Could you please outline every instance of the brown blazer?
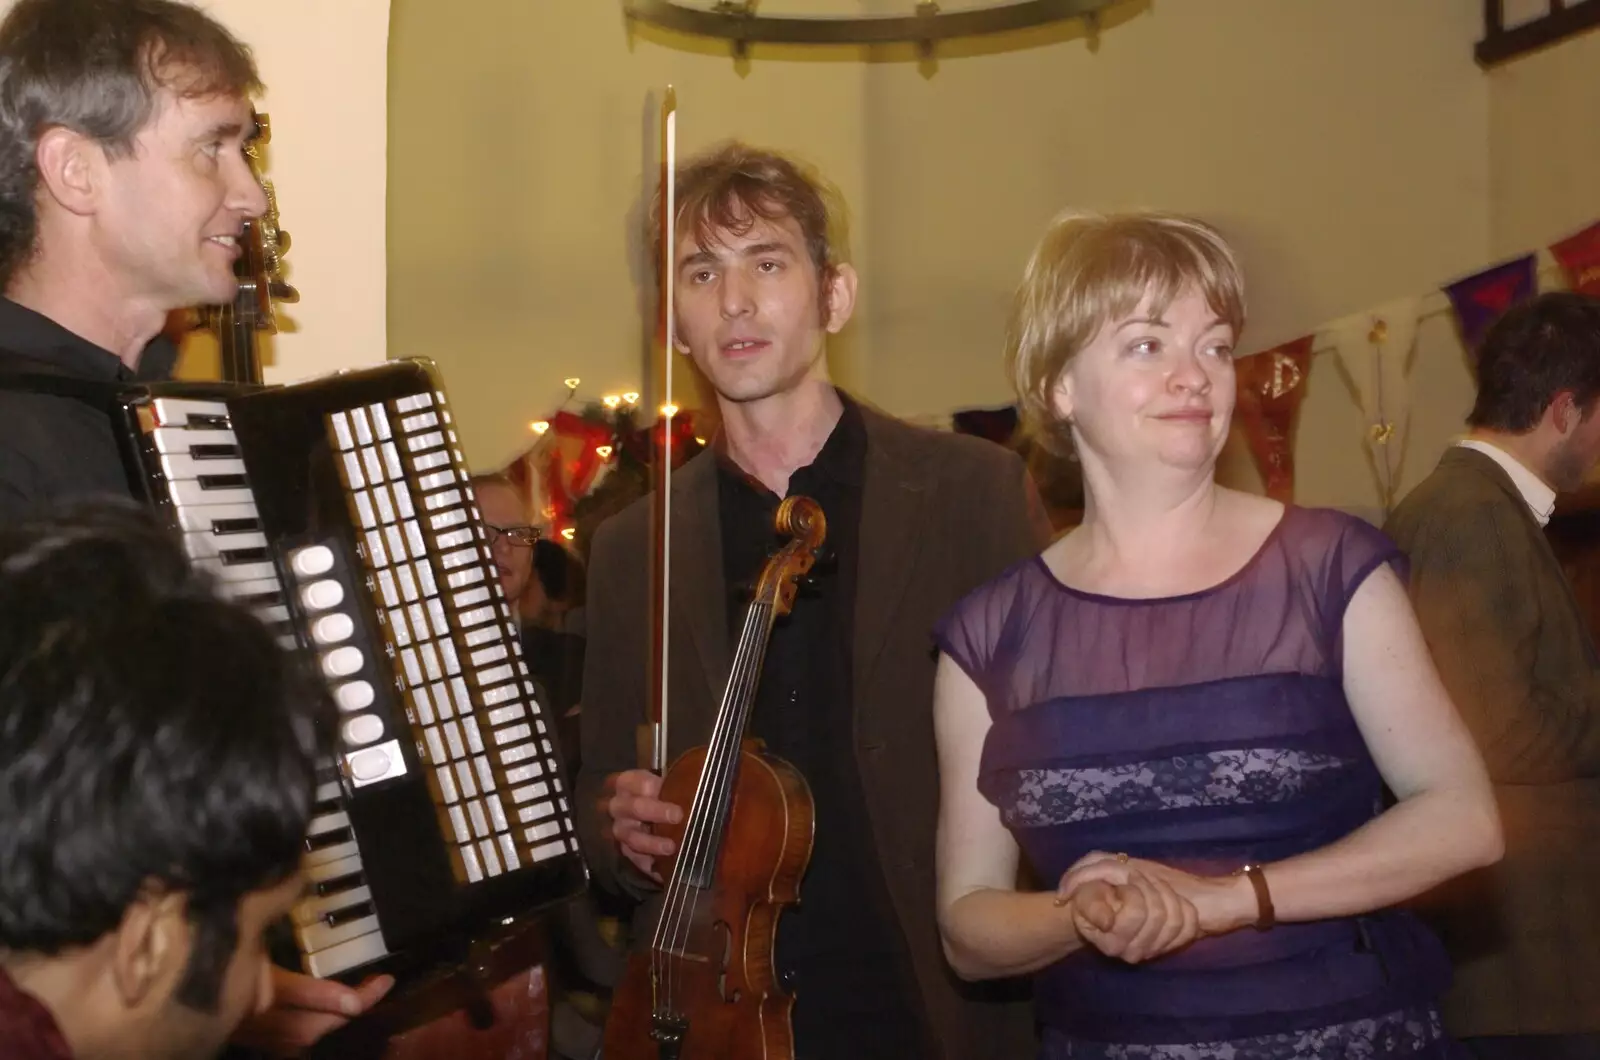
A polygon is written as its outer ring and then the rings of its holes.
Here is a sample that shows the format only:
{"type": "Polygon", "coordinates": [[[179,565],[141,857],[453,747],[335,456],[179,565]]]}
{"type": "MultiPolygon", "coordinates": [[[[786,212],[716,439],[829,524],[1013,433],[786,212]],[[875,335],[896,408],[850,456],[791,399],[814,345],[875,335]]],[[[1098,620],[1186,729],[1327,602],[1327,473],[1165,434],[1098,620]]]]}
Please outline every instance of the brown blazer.
{"type": "MultiPolygon", "coordinates": [[[[856,751],[871,829],[895,909],[909,945],[928,1020],[948,1060],[1032,1057],[1035,1048],[1030,1007],[1017,983],[1003,988],[959,982],[944,959],[936,924],[934,855],[939,781],[931,708],[936,652],[930,630],[943,613],[977,585],[1045,546],[1050,528],[1020,458],[988,441],[914,427],[862,406],[867,439],[862,497],[853,661],[856,751]]],[[[597,803],[606,775],[638,766],[635,735],[647,712],[649,498],[603,523],[593,538],[587,600],[588,650],[581,729],[583,754],[577,786],[588,857],[601,884],[626,891],[637,877],[617,852],[597,803]]],[[[708,450],[690,461],[674,475],[668,672],[670,704],[668,760],[708,739],[730,666],[715,457],[708,450]]]]}
{"type": "Polygon", "coordinates": [[[1455,984],[1445,1000],[1446,1025],[1457,1036],[1600,1032],[1600,661],[1570,586],[1543,532],[1507,474],[1489,456],[1452,446],[1434,472],[1400,503],[1384,528],[1411,559],[1410,590],[1422,628],[1446,687],[1475,737],[1494,781],[1506,840],[1504,861],[1454,881],[1421,903],[1441,931],[1455,961],[1455,984]]]}

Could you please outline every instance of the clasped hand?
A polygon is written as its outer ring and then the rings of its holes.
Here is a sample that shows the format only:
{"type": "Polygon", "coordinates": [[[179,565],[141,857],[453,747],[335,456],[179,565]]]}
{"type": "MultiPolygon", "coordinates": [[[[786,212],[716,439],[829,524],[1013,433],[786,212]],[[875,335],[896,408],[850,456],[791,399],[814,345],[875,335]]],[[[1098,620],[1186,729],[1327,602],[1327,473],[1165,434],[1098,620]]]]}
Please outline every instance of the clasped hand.
{"type": "Polygon", "coordinates": [[[1105,954],[1135,964],[1180,950],[1201,936],[1223,934],[1251,921],[1254,915],[1241,906],[1237,877],[1201,877],[1159,863],[1096,851],[1084,856],[1059,879],[1056,902],[1068,906],[1081,940],[1105,954]]]}

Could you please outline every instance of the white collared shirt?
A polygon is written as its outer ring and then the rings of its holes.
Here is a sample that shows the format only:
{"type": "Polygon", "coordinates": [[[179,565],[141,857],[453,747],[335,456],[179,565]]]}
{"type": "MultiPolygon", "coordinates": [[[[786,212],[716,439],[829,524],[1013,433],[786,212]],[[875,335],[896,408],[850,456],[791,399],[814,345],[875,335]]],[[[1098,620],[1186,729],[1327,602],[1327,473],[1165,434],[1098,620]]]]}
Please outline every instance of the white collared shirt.
{"type": "Polygon", "coordinates": [[[1540,526],[1546,526],[1552,514],[1556,498],[1556,492],[1513,456],[1488,442],[1475,439],[1465,439],[1454,443],[1461,447],[1472,449],[1487,455],[1505,470],[1540,526]]]}

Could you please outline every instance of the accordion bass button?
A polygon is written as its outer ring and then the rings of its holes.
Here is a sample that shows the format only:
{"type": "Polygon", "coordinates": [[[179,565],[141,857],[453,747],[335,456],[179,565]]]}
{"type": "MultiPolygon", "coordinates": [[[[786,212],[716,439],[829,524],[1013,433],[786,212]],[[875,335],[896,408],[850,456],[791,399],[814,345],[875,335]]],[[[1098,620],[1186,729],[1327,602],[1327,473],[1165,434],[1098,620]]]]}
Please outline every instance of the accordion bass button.
{"type": "Polygon", "coordinates": [[[320,544],[296,550],[291,557],[290,564],[295,573],[303,577],[312,577],[326,573],[333,567],[333,552],[327,547],[320,544]]]}
{"type": "Polygon", "coordinates": [[[375,697],[374,689],[367,681],[357,680],[342,684],[334,691],[339,708],[347,712],[361,710],[371,705],[375,697]]]}
{"type": "Polygon", "coordinates": [[[382,722],[376,715],[366,714],[352,718],[343,725],[343,734],[347,743],[354,746],[359,746],[372,743],[382,737],[384,730],[382,722]]]}
{"type": "Polygon", "coordinates": [[[354,631],[353,621],[349,616],[341,613],[333,613],[321,617],[312,624],[311,631],[312,638],[319,644],[328,644],[335,643],[348,639],[354,631]]]}
{"type": "Polygon", "coordinates": [[[389,770],[390,762],[388,754],[380,748],[371,748],[347,757],[347,764],[354,779],[364,782],[381,777],[389,770]]]}
{"type": "Polygon", "coordinates": [[[337,605],[343,600],[343,588],[336,580],[327,579],[312,583],[301,591],[301,600],[308,609],[318,611],[327,609],[337,605]]]}
{"type": "Polygon", "coordinates": [[[350,646],[335,649],[322,657],[322,665],[324,672],[330,677],[337,678],[347,676],[359,670],[363,662],[363,656],[359,649],[350,646]]]}

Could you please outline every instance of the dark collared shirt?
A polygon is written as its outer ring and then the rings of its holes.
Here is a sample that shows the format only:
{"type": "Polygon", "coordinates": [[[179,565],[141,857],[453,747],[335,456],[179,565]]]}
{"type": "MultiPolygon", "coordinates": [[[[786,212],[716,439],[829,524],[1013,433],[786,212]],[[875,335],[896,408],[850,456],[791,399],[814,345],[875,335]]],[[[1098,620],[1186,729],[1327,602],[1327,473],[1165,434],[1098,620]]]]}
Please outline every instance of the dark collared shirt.
{"type": "MultiPolygon", "coordinates": [[[[780,919],[776,956],[780,978],[796,992],[793,1023],[799,1060],[928,1055],[909,958],[872,843],[855,753],[852,672],[859,529],[867,438],[859,409],[843,394],[844,413],[813,462],[790,477],[789,494],[809,496],[822,507],[826,520],[825,558],[813,570],[815,588],[800,592],[790,615],[779,620],[768,646],[751,721],[751,734],[763,739],[770,751],[795,766],[808,781],[815,808],[815,842],[799,905],[786,908],[780,919]]],[[[719,459],[719,507],[731,637],[736,646],[753,585],[773,552],[784,543],[773,529],[780,498],[724,457],[719,459]]]]}
{"type": "MultiPolygon", "coordinates": [[[[126,496],[131,492],[110,418],[74,398],[4,389],[0,383],[0,521],[15,520],[41,505],[63,498],[99,494],[126,496]]],[[[114,354],[80,337],[46,317],[5,298],[0,298],[0,373],[48,374],[108,384],[169,378],[178,353],[170,341],[159,336],[143,351],[137,373],[131,370],[114,354]]]]}

